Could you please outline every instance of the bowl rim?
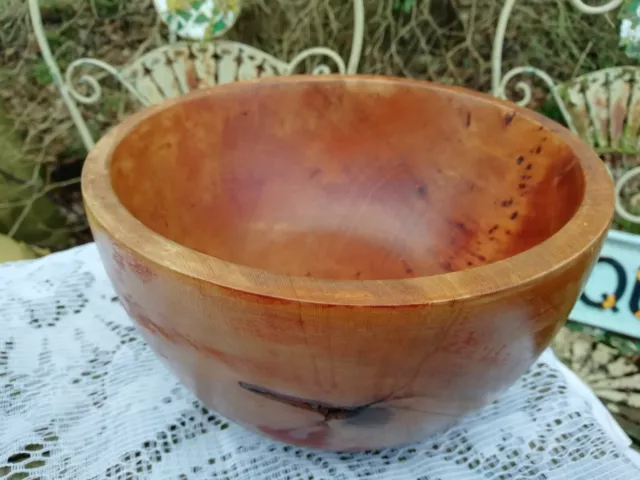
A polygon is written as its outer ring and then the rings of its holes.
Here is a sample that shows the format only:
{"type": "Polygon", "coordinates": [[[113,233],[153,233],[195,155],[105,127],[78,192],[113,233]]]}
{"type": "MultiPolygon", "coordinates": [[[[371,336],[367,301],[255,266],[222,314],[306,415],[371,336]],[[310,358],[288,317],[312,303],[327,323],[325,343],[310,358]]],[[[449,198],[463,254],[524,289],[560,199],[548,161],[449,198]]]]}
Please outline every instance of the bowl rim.
{"type": "Polygon", "coordinates": [[[104,233],[116,243],[156,266],[187,279],[242,293],[280,300],[328,305],[367,306],[387,307],[444,303],[520,290],[552,273],[560,273],[582,258],[599,250],[612,220],[614,205],[613,183],[602,161],[592,149],[577,136],[561,125],[531,110],[486,94],[459,87],[438,84],[422,80],[374,75],[299,75],[267,78],[224,84],[200,89],[140,110],[127,118],[104,135],[87,156],[82,172],[81,187],[87,216],[96,237],[104,233]],[[537,123],[562,139],[573,152],[580,164],[585,181],[584,197],[573,216],[559,231],[528,250],[502,260],[465,270],[428,276],[386,280],[339,280],[290,276],[229,262],[179,244],[150,229],[130,213],[119,200],[111,184],[110,168],[112,155],[121,140],[146,119],[178,104],[199,98],[275,84],[281,85],[300,82],[362,84],[429,89],[483,103],[487,102],[509,114],[515,113],[537,123]]]}

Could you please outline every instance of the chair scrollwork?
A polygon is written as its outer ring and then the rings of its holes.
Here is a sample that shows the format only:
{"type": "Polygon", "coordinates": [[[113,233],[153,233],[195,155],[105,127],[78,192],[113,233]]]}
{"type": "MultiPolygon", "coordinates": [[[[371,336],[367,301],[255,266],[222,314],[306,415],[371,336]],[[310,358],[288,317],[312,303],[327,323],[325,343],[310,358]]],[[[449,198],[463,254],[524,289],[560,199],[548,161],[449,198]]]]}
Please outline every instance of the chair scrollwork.
{"type": "Polygon", "coordinates": [[[127,90],[133,96],[145,106],[150,103],[141,95],[134,86],[123,78],[119,70],[107,63],[100,60],[88,58],[82,58],[74,61],[69,65],[65,73],[65,85],[70,94],[80,103],[85,104],[94,104],[101,100],[102,96],[102,88],[96,76],[88,73],[83,73],[76,79],[76,71],[80,68],[89,66],[98,68],[109,74],[119,81],[127,90]],[[85,84],[89,90],[89,94],[84,94],[76,88],[75,83],[76,81],[81,84],[85,84]]]}
{"type": "MultiPolygon", "coordinates": [[[[616,203],[615,207],[616,213],[619,217],[631,223],[640,225],[640,215],[635,215],[629,211],[622,201],[622,195],[624,187],[632,180],[640,177],[640,165],[629,170],[619,178],[615,185],[615,191],[616,203]]],[[[637,193],[630,199],[630,203],[636,204],[640,204],[640,193],[637,193]]]]}
{"type": "MultiPolygon", "coordinates": [[[[567,111],[563,102],[554,91],[555,83],[547,73],[540,69],[530,66],[516,67],[503,76],[502,71],[503,51],[507,26],[514,6],[517,0],[506,0],[500,14],[492,48],[492,94],[500,98],[507,99],[506,86],[517,76],[524,74],[538,77],[548,86],[564,115],[567,111]]],[[[576,9],[586,14],[595,15],[608,13],[620,7],[624,0],[611,0],[605,4],[597,6],[588,5],[581,0],[568,0],[576,9]]],[[[527,105],[531,99],[531,86],[522,80],[516,85],[516,89],[522,93],[523,98],[516,103],[522,106],[527,105]]]]}
{"type": "MultiPolygon", "coordinates": [[[[324,56],[330,58],[335,64],[337,68],[337,73],[344,74],[347,70],[343,59],[336,51],[323,47],[313,47],[315,48],[310,48],[301,52],[297,55],[289,62],[286,74],[291,74],[295,72],[296,68],[304,61],[315,56],[324,56]]],[[[329,66],[323,63],[316,66],[312,71],[313,74],[327,74],[332,72],[329,66]]]]}
{"type": "Polygon", "coordinates": [[[60,70],[51,51],[42,21],[39,0],[27,0],[33,30],[43,58],[79,132],[81,138],[88,151],[96,144],[78,106],[98,103],[103,98],[104,86],[100,84],[106,75],[115,78],[143,107],[201,87],[276,75],[293,74],[302,63],[314,57],[327,57],[331,62],[317,64],[312,70],[312,74],[341,73],[356,74],[361,57],[364,32],[364,0],[353,0],[354,27],[350,55],[347,62],[332,49],[324,47],[310,48],[301,52],[287,63],[253,47],[232,41],[216,40],[197,43],[189,42],[177,42],[175,32],[170,30],[171,43],[149,52],[121,67],[115,67],[99,59],[84,58],[73,61],[63,74],[60,70]],[[333,63],[332,68],[326,63],[333,63]]]}
{"type": "Polygon", "coordinates": [[[507,93],[507,87],[516,77],[520,77],[525,75],[536,77],[542,81],[547,86],[569,127],[573,130],[572,120],[567,110],[564,100],[560,95],[555,81],[543,70],[533,67],[526,66],[524,67],[517,67],[510,70],[503,76],[494,92],[494,95],[505,100],[511,100],[520,106],[525,106],[529,105],[532,99],[532,89],[530,84],[522,80],[518,81],[515,85],[515,89],[520,93],[521,97],[518,101],[510,99],[507,93]]]}
{"type": "MultiPolygon", "coordinates": [[[[509,85],[518,77],[526,76],[541,80],[547,87],[569,128],[588,142],[597,150],[625,154],[624,149],[630,141],[636,146],[640,132],[634,122],[623,121],[624,128],[618,125],[622,120],[618,118],[613,119],[610,110],[594,112],[592,106],[598,103],[596,99],[606,96],[611,97],[612,92],[618,96],[615,100],[636,98],[630,86],[624,85],[627,76],[640,77],[640,69],[636,67],[613,68],[587,74],[589,87],[575,86],[582,78],[566,84],[557,84],[548,73],[532,66],[522,66],[514,68],[503,75],[502,71],[503,51],[507,26],[514,6],[517,0],[505,0],[498,22],[492,50],[492,92],[495,96],[509,101],[509,85]],[[608,77],[613,74],[613,80],[608,77]],[[605,76],[607,81],[601,81],[605,76]],[[611,128],[614,123],[617,128],[611,128]],[[612,83],[617,83],[613,88],[612,83]]],[[[624,190],[628,183],[640,176],[640,165],[630,169],[615,179],[616,204],[615,209],[618,217],[632,223],[640,224],[640,216],[631,213],[622,200],[624,190]]],[[[624,0],[612,0],[600,5],[590,5],[581,0],[567,0],[579,11],[588,15],[602,15],[613,11],[623,5],[624,0]]],[[[529,105],[532,99],[532,85],[521,78],[514,86],[520,97],[515,102],[523,107],[529,105]]],[[[640,194],[636,194],[631,200],[633,204],[638,201],[640,194]]],[[[624,110],[627,117],[632,112],[624,110]]],[[[608,166],[609,173],[614,176],[612,170],[608,166]]]]}
{"type": "Polygon", "coordinates": [[[586,14],[596,15],[601,14],[608,13],[618,8],[623,4],[624,0],[612,0],[607,3],[601,5],[593,6],[587,4],[581,0],[570,0],[571,4],[579,11],[586,14]]]}

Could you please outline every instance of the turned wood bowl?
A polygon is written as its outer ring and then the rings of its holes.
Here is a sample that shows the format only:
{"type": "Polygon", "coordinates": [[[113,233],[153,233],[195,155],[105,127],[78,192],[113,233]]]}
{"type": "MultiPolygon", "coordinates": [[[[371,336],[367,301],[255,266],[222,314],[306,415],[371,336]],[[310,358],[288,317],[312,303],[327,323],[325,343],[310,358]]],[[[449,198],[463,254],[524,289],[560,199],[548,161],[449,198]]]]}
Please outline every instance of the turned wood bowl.
{"type": "Polygon", "coordinates": [[[87,212],[105,267],[123,304],[152,349],[204,404],[245,427],[286,443],[331,450],[352,451],[409,443],[444,429],[494,399],[528,369],[565,321],[597,256],[614,212],[613,183],[598,156],[568,130],[530,111],[479,93],[412,80],[358,76],[303,76],[224,85],[191,93],[136,113],[105,135],[87,158],[81,181],[87,212]]]}

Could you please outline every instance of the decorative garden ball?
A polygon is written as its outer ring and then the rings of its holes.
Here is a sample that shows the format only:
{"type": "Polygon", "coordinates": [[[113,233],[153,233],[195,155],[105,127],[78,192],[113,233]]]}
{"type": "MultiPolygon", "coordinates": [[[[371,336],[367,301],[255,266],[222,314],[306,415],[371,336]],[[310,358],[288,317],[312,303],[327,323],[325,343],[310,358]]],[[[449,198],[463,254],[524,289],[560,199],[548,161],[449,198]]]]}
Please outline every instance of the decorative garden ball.
{"type": "Polygon", "coordinates": [[[234,24],[240,12],[240,0],[153,0],[156,10],[169,29],[173,30],[177,36],[188,39],[195,40],[211,39],[219,37],[228,31],[234,24]]]}

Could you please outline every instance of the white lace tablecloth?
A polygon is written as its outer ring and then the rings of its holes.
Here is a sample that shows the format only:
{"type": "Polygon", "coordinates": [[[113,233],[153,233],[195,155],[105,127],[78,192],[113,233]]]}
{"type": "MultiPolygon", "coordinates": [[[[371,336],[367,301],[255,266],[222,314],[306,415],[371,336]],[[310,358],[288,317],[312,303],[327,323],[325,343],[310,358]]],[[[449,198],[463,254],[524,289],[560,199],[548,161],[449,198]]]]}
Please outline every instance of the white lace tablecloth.
{"type": "Polygon", "coordinates": [[[630,442],[590,391],[548,352],[498,401],[474,414],[453,429],[414,446],[356,454],[337,454],[296,448],[262,439],[206,409],[170,375],[145,345],[119,303],[104,272],[94,245],[89,245],[34,261],[0,265],[0,479],[186,479],[193,478],[259,480],[390,479],[396,480],[555,479],[640,479],[640,460],[629,447],[630,442]]]}

